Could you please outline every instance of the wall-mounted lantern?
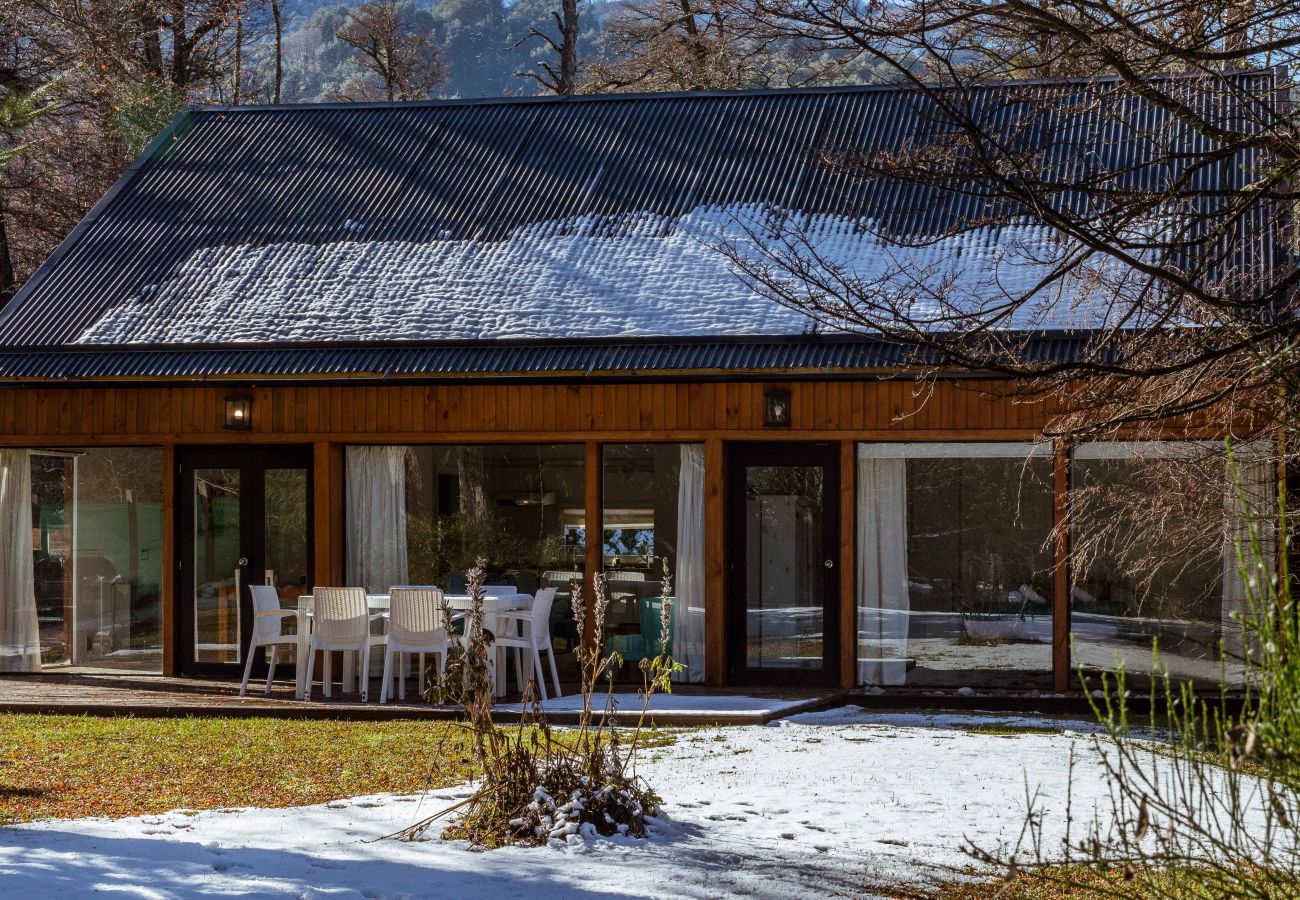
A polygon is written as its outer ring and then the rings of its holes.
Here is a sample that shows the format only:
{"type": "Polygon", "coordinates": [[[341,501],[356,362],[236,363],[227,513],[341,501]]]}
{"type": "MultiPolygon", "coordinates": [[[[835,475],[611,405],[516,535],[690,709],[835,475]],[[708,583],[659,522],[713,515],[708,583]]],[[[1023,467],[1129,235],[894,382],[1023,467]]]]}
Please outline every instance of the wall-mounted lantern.
{"type": "Polygon", "coordinates": [[[233,396],[225,398],[225,428],[229,430],[249,430],[251,426],[251,398],[244,396],[233,396]]]}
{"type": "Polygon", "coordinates": [[[765,426],[772,428],[790,428],[791,422],[790,391],[783,389],[772,389],[765,391],[765,426]]]}

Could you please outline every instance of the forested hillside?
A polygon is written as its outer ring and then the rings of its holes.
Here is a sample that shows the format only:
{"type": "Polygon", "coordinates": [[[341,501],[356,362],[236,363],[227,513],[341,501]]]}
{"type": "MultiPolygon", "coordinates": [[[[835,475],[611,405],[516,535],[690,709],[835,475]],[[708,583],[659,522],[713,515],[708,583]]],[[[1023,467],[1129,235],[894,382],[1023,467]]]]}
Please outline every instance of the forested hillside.
{"type": "Polygon", "coordinates": [[[184,103],[241,104],[370,101],[612,91],[726,89],[872,80],[872,69],[852,55],[831,55],[758,29],[725,6],[694,0],[378,0],[351,4],[320,0],[0,0],[0,303],[1,307],[184,103]]]}

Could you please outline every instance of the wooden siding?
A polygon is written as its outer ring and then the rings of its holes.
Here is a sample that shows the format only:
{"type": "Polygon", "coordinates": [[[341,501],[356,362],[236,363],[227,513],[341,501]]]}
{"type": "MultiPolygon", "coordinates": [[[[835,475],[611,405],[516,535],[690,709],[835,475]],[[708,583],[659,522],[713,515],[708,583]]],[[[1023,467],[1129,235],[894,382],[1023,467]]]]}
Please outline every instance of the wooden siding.
{"type": "Polygon", "coordinates": [[[525,384],[401,386],[267,386],[253,389],[252,430],[243,433],[224,430],[224,398],[239,391],[218,387],[78,387],[0,388],[0,443],[19,446],[32,438],[100,443],[371,439],[496,438],[504,434],[554,439],[591,437],[672,439],[711,432],[778,438],[782,431],[764,428],[764,389],[780,386],[791,391],[792,434],[872,437],[884,433],[923,440],[944,431],[993,432],[995,436],[1030,435],[1047,424],[1043,406],[999,397],[1005,386],[991,381],[943,381],[927,389],[903,380],[850,382],[525,384]]]}

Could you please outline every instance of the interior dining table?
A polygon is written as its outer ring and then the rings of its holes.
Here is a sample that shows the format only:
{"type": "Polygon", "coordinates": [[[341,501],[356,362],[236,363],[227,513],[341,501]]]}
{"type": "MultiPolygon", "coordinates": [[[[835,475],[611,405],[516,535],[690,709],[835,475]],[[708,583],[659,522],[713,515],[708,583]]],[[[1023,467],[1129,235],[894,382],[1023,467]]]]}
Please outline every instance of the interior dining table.
{"type": "MultiPolygon", "coordinates": [[[[307,594],[297,598],[296,659],[305,663],[295,665],[296,678],[295,697],[301,700],[309,699],[310,692],[306,680],[305,662],[308,652],[310,633],[309,621],[314,608],[314,595],[307,594]]],[[[534,596],[526,593],[487,595],[484,599],[484,622],[494,621],[501,613],[530,607],[534,596]]],[[[504,647],[489,656],[491,680],[498,695],[506,691],[506,674],[504,662],[504,647]]],[[[372,614],[388,612],[391,598],[385,593],[367,593],[367,607],[372,614]]],[[[472,598],[467,594],[444,594],[453,611],[463,614],[472,608],[472,598]]],[[[353,671],[353,655],[349,653],[344,656],[343,683],[348,685],[353,671]]],[[[500,622],[495,629],[499,634],[500,622]]]]}

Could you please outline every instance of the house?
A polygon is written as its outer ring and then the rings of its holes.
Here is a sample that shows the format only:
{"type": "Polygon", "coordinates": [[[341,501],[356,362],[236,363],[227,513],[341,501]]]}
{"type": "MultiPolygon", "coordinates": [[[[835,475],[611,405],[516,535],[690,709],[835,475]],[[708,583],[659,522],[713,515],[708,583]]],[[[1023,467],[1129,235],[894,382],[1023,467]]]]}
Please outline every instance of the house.
{"type": "MultiPolygon", "coordinates": [[[[886,265],[949,265],[970,283],[1017,276],[1014,248],[1045,237],[1043,227],[986,229],[916,250],[886,248],[857,222],[890,215],[937,234],[957,201],[918,197],[820,165],[817,148],[881,149],[924,138],[927,128],[898,88],[855,87],[779,91],[183,110],[0,314],[0,576],[11,613],[32,584],[40,648],[7,612],[4,668],[102,667],[190,674],[238,673],[253,622],[247,584],[273,584],[287,602],[316,585],[463,584],[463,570],[484,555],[492,578],[528,591],[609,573],[610,629],[625,649],[648,637],[643,614],[673,581],[673,650],[687,680],[711,685],[818,684],[888,688],[1071,688],[1073,665],[1148,667],[1153,636],[1174,672],[1213,682],[1221,672],[1216,650],[1243,604],[1227,542],[1210,547],[1203,562],[1143,585],[1119,554],[1072,561],[1066,532],[1106,524],[1067,522],[1070,481],[1119,484],[1178,445],[1041,443],[1054,410],[977,371],[948,372],[920,387],[911,351],[877,336],[838,332],[762,295],[720,247],[743,253],[792,218],[865,279],[886,265]]],[[[1063,301],[1037,321],[1012,323],[1043,359],[1068,359],[1088,337],[1087,310],[1063,301]]],[[[1177,432],[1186,441],[1221,441],[1226,426],[1208,419],[1177,432]]],[[[552,620],[562,648],[580,632],[562,601],[552,620]]],[[[1140,152],[1118,140],[1098,153],[1140,152]]]]}

